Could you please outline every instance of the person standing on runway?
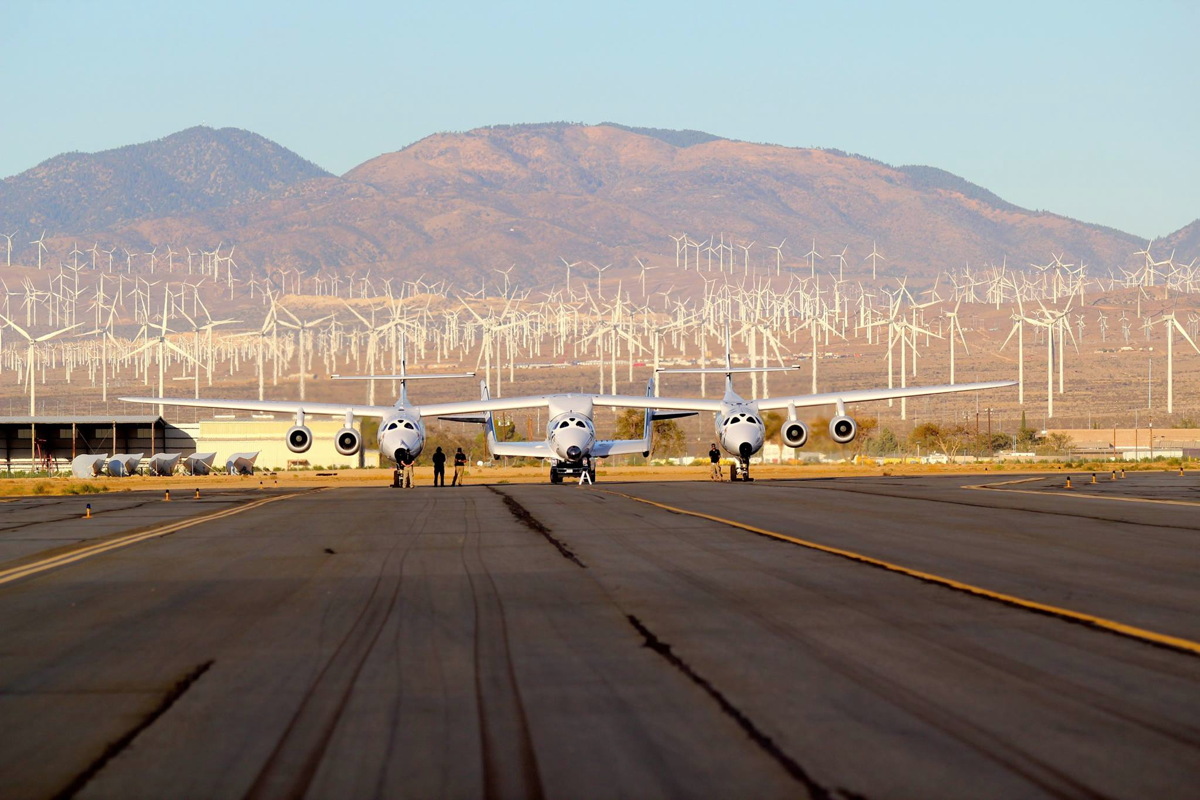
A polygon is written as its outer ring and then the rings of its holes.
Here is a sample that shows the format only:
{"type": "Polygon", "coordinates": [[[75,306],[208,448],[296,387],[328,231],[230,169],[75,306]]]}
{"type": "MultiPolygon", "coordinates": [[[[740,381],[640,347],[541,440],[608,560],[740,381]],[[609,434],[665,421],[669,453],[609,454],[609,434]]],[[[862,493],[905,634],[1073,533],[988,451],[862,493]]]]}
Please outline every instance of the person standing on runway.
{"type": "Polygon", "coordinates": [[[433,472],[433,486],[444,486],[446,456],[440,445],[432,456],[433,472]]]}
{"type": "Polygon", "coordinates": [[[404,488],[414,488],[415,459],[410,452],[406,451],[401,462],[403,469],[403,484],[404,488]]]}
{"type": "Polygon", "coordinates": [[[453,465],[454,469],[451,486],[462,486],[465,482],[465,478],[464,473],[467,459],[461,447],[458,447],[454,456],[453,465]]]}
{"type": "Polygon", "coordinates": [[[723,481],[720,464],[721,455],[716,443],[711,443],[711,448],[708,454],[710,459],[710,479],[714,481],[723,481]]]}

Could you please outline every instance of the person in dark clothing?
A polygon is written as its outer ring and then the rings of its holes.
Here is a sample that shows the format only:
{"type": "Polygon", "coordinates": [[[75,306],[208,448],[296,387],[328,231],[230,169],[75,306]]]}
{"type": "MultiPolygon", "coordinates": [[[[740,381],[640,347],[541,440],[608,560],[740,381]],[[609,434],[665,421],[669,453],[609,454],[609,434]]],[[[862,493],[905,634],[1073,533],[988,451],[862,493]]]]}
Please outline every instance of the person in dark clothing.
{"type": "Polygon", "coordinates": [[[403,474],[403,488],[413,488],[414,484],[415,463],[415,459],[410,452],[405,451],[402,457],[401,465],[403,474]]]}
{"type": "Polygon", "coordinates": [[[462,486],[465,482],[465,478],[464,474],[467,458],[461,447],[457,447],[453,462],[454,470],[451,486],[462,486]]]}
{"type": "Polygon", "coordinates": [[[723,481],[720,464],[721,455],[716,443],[711,443],[711,448],[708,454],[710,459],[710,479],[714,481],[723,481]]]}
{"type": "Polygon", "coordinates": [[[446,456],[440,445],[432,456],[433,470],[433,480],[434,486],[444,486],[446,456]]]}

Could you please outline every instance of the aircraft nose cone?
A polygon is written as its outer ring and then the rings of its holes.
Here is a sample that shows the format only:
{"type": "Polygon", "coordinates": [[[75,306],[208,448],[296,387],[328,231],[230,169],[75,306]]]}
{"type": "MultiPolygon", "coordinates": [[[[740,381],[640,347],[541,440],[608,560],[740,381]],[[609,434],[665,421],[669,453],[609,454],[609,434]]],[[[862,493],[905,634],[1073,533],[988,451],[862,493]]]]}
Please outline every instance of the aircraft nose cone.
{"type": "Polygon", "coordinates": [[[739,446],[739,452],[742,458],[748,458],[753,451],[753,445],[749,442],[742,442],[739,446]]]}
{"type": "Polygon", "coordinates": [[[571,445],[566,452],[569,459],[573,461],[581,459],[582,454],[582,449],[576,445],[571,445]]]}

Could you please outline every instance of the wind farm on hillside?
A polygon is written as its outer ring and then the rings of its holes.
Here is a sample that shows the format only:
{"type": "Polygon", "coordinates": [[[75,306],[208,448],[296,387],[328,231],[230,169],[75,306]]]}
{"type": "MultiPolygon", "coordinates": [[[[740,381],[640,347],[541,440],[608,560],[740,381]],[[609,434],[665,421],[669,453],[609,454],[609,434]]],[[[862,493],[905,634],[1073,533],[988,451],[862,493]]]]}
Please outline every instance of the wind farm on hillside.
{"type": "MultiPolygon", "coordinates": [[[[52,251],[43,239],[6,234],[0,363],[8,376],[0,401],[7,414],[112,414],[122,406],[113,398],[135,387],[173,396],[297,397],[316,401],[391,402],[393,382],[353,386],[326,380],[331,373],[394,374],[402,358],[414,369],[451,366],[476,370],[495,396],[559,391],[636,392],[651,371],[664,365],[718,366],[730,331],[735,363],[756,366],[800,366],[795,372],[752,374],[743,388],[752,397],[850,388],[1011,379],[1019,386],[984,398],[954,396],[873,403],[867,414],[902,429],[912,417],[944,424],[977,425],[981,402],[996,430],[1014,431],[1023,413],[1037,428],[1109,428],[1143,424],[1191,426],[1199,415],[1200,278],[1195,260],[1184,264],[1150,244],[1135,254],[1136,269],[1101,270],[1050,252],[1043,264],[963,266],[920,284],[878,274],[888,255],[876,245],[864,254],[809,238],[802,247],[726,235],[669,234],[659,256],[637,256],[632,263],[596,263],[561,256],[552,282],[529,286],[514,265],[499,266],[471,288],[423,276],[411,279],[279,269],[238,261],[236,244],[163,243],[141,253],[115,242],[52,251]]],[[[720,393],[716,380],[701,376],[695,385],[673,384],[673,391],[720,393]]],[[[425,401],[449,398],[453,385],[423,387],[425,401]]]]}

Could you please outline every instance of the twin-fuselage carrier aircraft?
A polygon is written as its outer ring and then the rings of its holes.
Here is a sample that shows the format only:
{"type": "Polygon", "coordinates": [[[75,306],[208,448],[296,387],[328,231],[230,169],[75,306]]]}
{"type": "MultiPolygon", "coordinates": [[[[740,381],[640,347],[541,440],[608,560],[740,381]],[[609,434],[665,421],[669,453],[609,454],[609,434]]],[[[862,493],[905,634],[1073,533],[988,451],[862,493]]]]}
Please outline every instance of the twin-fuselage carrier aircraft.
{"type": "Polygon", "coordinates": [[[313,432],[304,424],[307,415],[343,417],[346,425],[335,434],[335,448],[342,456],[353,456],[362,449],[362,435],[353,426],[354,417],[380,419],[379,452],[397,466],[419,456],[426,442],[425,418],[432,417],[485,424],[489,449],[493,455],[549,459],[551,483],[586,472],[594,481],[594,458],[637,453],[650,456],[653,421],[714,412],[716,435],[722,447],[736,459],[735,477],[749,481],[749,460],[760,451],[766,439],[762,411],[788,409],[788,418],[781,430],[783,445],[802,448],[809,436],[809,427],[796,416],[799,408],[834,405],[837,410],[829,425],[830,438],[842,445],[851,442],[857,433],[857,424],[846,412],[844,404],[1015,386],[1013,381],[845,391],[765,399],[744,399],[732,389],[732,374],[743,372],[792,369],[788,367],[732,368],[727,356],[726,368],[659,370],[663,372],[719,372],[727,375],[723,399],[654,396],[654,378],[650,378],[645,395],[613,395],[576,393],[490,398],[485,384],[481,386],[481,399],[419,406],[408,401],[407,381],[474,377],[474,373],[452,374],[407,374],[364,376],[330,376],[339,380],[395,380],[400,382],[400,398],[391,406],[299,401],[149,397],[121,397],[124,402],[293,414],[296,422],[285,434],[289,451],[302,454],[312,446],[313,432]],[[540,442],[509,442],[497,440],[493,413],[540,407],[549,409],[546,439],[540,442]],[[645,409],[642,438],[623,440],[597,440],[593,415],[595,406],[645,409]]]}
{"type": "MultiPolygon", "coordinates": [[[[648,458],[652,448],[653,425],[655,421],[693,416],[698,412],[687,410],[660,411],[653,406],[655,380],[653,376],[648,383],[646,394],[636,408],[644,408],[642,438],[605,440],[597,438],[594,420],[594,405],[604,405],[605,395],[570,393],[508,398],[505,402],[521,404],[514,408],[545,407],[548,412],[545,441],[504,441],[498,439],[492,409],[483,414],[453,415],[439,415],[444,420],[479,423],[485,426],[488,447],[493,456],[546,459],[551,463],[549,476],[551,483],[561,483],[568,478],[581,478],[586,472],[588,480],[595,482],[595,466],[593,459],[619,455],[639,454],[648,458]]],[[[481,382],[481,403],[492,403],[486,384],[481,382]]]]}

